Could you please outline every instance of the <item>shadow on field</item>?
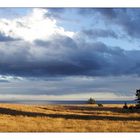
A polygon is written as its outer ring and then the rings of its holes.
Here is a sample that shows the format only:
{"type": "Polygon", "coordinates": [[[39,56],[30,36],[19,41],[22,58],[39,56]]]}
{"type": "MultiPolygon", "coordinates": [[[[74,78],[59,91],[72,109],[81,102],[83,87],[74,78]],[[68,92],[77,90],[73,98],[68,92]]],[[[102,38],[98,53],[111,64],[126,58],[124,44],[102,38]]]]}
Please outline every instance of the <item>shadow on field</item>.
{"type": "Polygon", "coordinates": [[[113,116],[103,116],[87,115],[71,114],[49,114],[51,113],[47,114],[43,113],[32,112],[20,111],[12,109],[6,108],[0,108],[0,114],[10,115],[15,116],[21,116],[36,117],[44,117],[57,118],[72,119],[90,120],[109,120],[124,121],[140,121],[140,118],[130,117],[132,118],[123,117],[117,116],[119,117],[113,116]]]}
{"type": "Polygon", "coordinates": [[[123,117],[109,116],[94,116],[96,115],[93,116],[89,115],[85,115],[71,114],[65,114],[67,115],[63,114],[49,114],[46,116],[54,118],[59,118],[72,119],[87,120],[110,120],[115,121],[113,120],[118,121],[140,121],[140,118],[133,118],[135,117],[131,118],[123,117]]]}
{"type": "Polygon", "coordinates": [[[43,113],[31,112],[21,111],[7,108],[4,108],[0,107],[0,114],[11,115],[16,116],[20,116],[20,115],[24,116],[33,117],[46,116],[47,116],[47,115],[43,113]]]}
{"type": "Polygon", "coordinates": [[[82,114],[82,111],[88,111],[89,114],[92,114],[94,110],[95,111],[99,111],[97,112],[103,111],[107,111],[119,113],[134,113],[132,112],[136,113],[140,112],[140,110],[134,110],[136,111],[132,110],[129,110],[127,111],[121,108],[117,107],[102,107],[88,106],[63,106],[67,109],[73,111],[81,111],[82,114]]]}

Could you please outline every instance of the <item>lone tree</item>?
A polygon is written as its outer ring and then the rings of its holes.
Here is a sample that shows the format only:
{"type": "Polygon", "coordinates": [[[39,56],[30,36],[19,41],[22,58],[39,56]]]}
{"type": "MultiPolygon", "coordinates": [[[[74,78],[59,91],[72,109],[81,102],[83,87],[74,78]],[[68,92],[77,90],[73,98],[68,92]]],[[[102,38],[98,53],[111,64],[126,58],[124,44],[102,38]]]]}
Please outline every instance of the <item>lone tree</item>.
{"type": "Polygon", "coordinates": [[[123,107],[123,109],[128,109],[128,108],[126,101],[123,107]]]}
{"type": "Polygon", "coordinates": [[[88,100],[89,105],[90,104],[95,104],[96,103],[95,99],[91,98],[88,100]]]}
{"type": "Polygon", "coordinates": [[[136,107],[140,108],[140,89],[139,89],[137,90],[136,91],[136,95],[137,99],[136,100],[137,104],[136,107]]]}

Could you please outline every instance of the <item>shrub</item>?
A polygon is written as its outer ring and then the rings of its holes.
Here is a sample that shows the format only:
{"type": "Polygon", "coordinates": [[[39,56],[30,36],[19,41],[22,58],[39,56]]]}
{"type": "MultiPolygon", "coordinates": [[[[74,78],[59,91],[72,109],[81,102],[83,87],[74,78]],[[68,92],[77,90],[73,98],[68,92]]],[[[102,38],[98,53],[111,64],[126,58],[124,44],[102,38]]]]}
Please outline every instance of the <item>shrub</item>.
{"type": "Polygon", "coordinates": [[[132,104],[130,107],[129,105],[129,109],[132,110],[135,108],[132,104]]]}
{"type": "Polygon", "coordinates": [[[88,100],[89,105],[90,104],[95,104],[96,103],[95,99],[91,98],[88,100]]]}
{"type": "Polygon", "coordinates": [[[140,109],[140,104],[138,104],[134,107],[137,109],[140,109]]]}
{"type": "Polygon", "coordinates": [[[128,108],[126,101],[123,107],[123,109],[128,109],[128,108]]]}
{"type": "Polygon", "coordinates": [[[98,107],[103,107],[103,104],[100,104],[99,102],[98,107]]]}

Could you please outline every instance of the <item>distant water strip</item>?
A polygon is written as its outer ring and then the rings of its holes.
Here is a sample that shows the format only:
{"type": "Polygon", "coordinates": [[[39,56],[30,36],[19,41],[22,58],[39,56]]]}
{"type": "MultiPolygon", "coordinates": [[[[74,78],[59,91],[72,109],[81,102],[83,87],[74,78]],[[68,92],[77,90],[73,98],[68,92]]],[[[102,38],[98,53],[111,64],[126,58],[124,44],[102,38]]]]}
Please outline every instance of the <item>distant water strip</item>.
{"type": "MultiPolygon", "coordinates": [[[[15,104],[41,104],[39,105],[48,104],[85,104],[89,103],[85,100],[1,100],[0,103],[4,103],[15,104]]],[[[99,104],[99,103],[104,104],[122,104],[126,103],[129,104],[133,104],[136,102],[133,100],[96,100],[96,103],[99,104]]]]}

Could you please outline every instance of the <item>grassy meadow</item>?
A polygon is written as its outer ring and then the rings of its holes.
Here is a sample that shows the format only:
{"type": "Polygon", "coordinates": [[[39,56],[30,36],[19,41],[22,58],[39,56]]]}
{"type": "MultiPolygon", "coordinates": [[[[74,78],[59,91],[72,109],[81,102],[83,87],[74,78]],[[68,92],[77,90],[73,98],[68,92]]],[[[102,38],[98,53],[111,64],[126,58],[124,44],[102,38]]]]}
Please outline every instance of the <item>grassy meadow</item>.
{"type": "Polygon", "coordinates": [[[104,107],[99,107],[96,105],[34,105],[4,104],[0,104],[0,132],[140,132],[140,112],[129,112],[122,109],[122,105],[104,105],[104,107]]]}

